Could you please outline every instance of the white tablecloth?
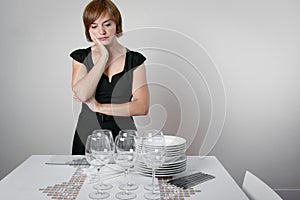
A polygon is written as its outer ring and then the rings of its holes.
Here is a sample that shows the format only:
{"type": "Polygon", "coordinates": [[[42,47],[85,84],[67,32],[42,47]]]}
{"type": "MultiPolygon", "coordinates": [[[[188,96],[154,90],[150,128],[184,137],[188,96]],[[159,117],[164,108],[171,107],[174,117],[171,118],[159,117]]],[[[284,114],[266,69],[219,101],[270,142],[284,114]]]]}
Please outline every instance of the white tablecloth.
{"type": "MultiPolygon", "coordinates": [[[[69,181],[76,171],[75,166],[63,165],[50,165],[44,164],[52,157],[49,155],[32,155],[18,167],[0,181],[0,200],[14,200],[18,199],[27,200],[32,200],[51,199],[51,197],[41,191],[49,186],[53,186],[69,181]]],[[[246,200],[248,199],[241,189],[222,165],[214,156],[201,157],[193,156],[188,156],[187,161],[187,169],[184,173],[188,174],[197,171],[199,171],[210,174],[215,176],[216,178],[200,184],[192,188],[201,190],[202,191],[185,198],[187,200],[197,200],[201,199],[218,200],[222,199],[239,200],[246,200]]],[[[151,177],[147,177],[134,173],[129,177],[131,181],[139,185],[139,189],[135,191],[138,195],[136,199],[144,199],[143,195],[146,191],[143,185],[151,183],[151,177]]],[[[81,188],[76,199],[89,199],[87,194],[94,190],[92,188],[93,184],[89,184],[86,178],[81,188]]],[[[123,177],[120,176],[106,181],[105,182],[114,184],[113,189],[109,190],[110,195],[110,199],[116,199],[115,195],[119,190],[118,185],[123,182],[123,177]]]]}

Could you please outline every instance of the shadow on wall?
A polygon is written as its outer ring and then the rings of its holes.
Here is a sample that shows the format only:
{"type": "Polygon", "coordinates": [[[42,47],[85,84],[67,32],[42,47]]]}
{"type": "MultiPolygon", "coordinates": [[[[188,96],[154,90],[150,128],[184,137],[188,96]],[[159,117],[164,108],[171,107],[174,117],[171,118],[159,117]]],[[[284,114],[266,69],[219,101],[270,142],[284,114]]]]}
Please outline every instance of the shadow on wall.
{"type": "Polygon", "coordinates": [[[142,117],[135,117],[136,122],[139,129],[161,129],[165,134],[183,137],[187,140],[187,153],[191,155],[207,155],[216,143],[223,127],[226,113],[226,100],[224,87],[222,79],[214,63],[202,46],[189,37],[183,34],[173,30],[157,28],[141,28],[123,34],[121,38],[123,44],[131,49],[141,51],[147,58],[146,63],[148,84],[150,92],[150,108],[148,116],[142,117]],[[179,41],[175,43],[172,41],[179,41]]]}

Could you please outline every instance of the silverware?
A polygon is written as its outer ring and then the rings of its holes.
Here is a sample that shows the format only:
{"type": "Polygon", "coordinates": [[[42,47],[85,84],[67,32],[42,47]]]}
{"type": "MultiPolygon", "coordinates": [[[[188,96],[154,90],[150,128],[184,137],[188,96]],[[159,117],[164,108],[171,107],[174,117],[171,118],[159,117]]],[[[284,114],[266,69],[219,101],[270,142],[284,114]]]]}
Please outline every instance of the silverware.
{"type": "Polygon", "coordinates": [[[198,173],[195,173],[181,177],[173,179],[168,181],[170,183],[177,183],[181,182],[185,180],[189,180],[197,177],[201,177],[204,176],[204,173],[200,172],[196,172],[198,173]]]}
{"type": "Polygon", "coordinates": [[[178,187],[186,189],[191,187],[209,180],[215,178],[213,175],[206,174],[201,172],[197,172],[189,175],[178,178],[173,179],[166,182],[174,185],[178,187]]]}
{"type": "Polygon", "coordinates": [[[186,189],[194,186],[209,180],[213,179],[215,177],[204,177],[206,178],[197,179],[199,180],[194,180],[190,182],[183,184],[179,185],[183,188],[186,189]]]}

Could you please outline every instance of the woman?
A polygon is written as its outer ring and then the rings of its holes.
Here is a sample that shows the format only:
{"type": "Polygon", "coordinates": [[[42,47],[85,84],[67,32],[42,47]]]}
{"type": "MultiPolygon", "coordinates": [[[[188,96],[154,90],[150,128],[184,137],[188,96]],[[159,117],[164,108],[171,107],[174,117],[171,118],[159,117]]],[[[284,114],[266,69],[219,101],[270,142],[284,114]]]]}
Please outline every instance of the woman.
{"type": "Polygon", "coordinates": [[[145,115],[148,113],[149,103],[149,93],[146,80],[146,74],[144,62],[146,59],[142,54],[130,50],[121,45],[116,38],[122,34],[122,21],[120,12],[113,2],[109,0],[92,0],[86,7],[83,14],[83,20],[85,28],[85,32],[87,40],[94,43],[94,45],[85,49],[79,49],[74,51],[69,55],[73,58],[72,67],[72,89],[74,93],[74,98],[82,102],[82,109],[78,121],[73,141],[72,154],[84,154],[85,150],[84,145],[87,137],[95,129],[110,129],[115,137],[118,133],[120,129],[136,129],[132,116],[145,115]]]}

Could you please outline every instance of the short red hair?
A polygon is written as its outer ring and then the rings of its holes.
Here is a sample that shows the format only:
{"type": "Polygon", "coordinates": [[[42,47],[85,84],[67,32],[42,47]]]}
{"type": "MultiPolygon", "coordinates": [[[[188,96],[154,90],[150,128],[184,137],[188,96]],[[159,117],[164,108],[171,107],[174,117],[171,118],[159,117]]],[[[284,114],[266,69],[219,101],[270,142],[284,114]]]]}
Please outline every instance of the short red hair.
{"type": "Polygon", "coordinates": [[[86,39],[91,42],[92,42],[92,40],[90,36],[89,29],[92,23],[93,23],[100,17],[102,13],[106,12],[110,15],[112,22],[113,20],[116,24],[116,33],[117,35],[121,35],[123,31],[122,28],[122,18],[119,10],[115,4],[110,0],[92,0],[86,7],[83,13],[83,22],[85,27],[85,31],[86,39]]]}

